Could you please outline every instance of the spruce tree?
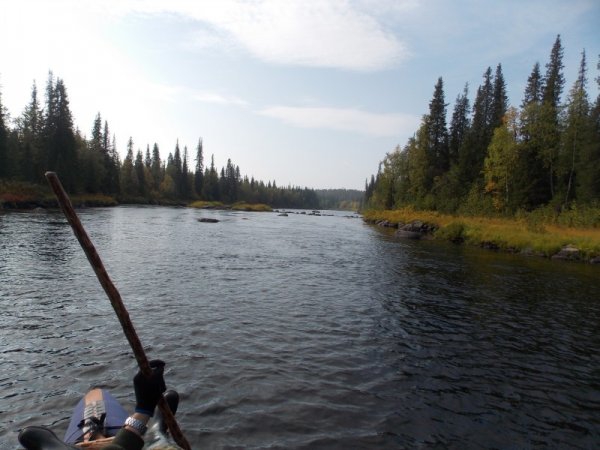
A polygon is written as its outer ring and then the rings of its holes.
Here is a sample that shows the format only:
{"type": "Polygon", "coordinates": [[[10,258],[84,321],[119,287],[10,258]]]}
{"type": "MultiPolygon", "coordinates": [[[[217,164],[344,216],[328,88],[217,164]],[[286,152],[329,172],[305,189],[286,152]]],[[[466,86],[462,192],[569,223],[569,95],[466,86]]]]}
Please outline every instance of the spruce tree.
{"type": "Polygon", "coordinates": [[[102,133],[102,122],[100,113],[98,113],[94,121],[92,129],[91,138],[87,144],[87,151],[82,156],[81,161],[83,168],[84,178],[83,176],[84,189],[88,192],[93,193],[101,191],[106,193],[107,190],[103,183],[106,179],[103,146],[104,139],[102,133]]]}
{"type": "Polygon", "coordinates": [[[588,180],[585,180],[585,169],[589,165],[588,156],[595,145],[593,123],[590,114],[590,105],[586,87],[587,83],[587,65],[585,52],[583,50],[577,79],[569,93],[566,110],[565,127],[561,137],[560,167],[559,172],[565,185],[564,204],[567,205],[580,192],[574,192],[576,183],[583,197],[589,196],[588,180]],[[583,171],[583,179],[581,177],[583,171]]]}
{"type": "Polygon", "coordinates": [[[174,154],[171,167],[172,167],[171,171],[168,170],[169,174],[172,178],[175,186],[175,195],[178,197],[182,196],[182,172],[182,161],[180,149],[178,140],[177,140],[174,154]]]}
{"type": "Polygon", "coordinates": [[[19,168],[20,178],[31,183],[38,183],[42,182],[44,171],[44,165],[41,159],[43,155],[42,150],[42,138],[43,114],[39,102],[37,92],[37,87],[34,80],[31,95],[31,101],[25,108],[22,115],[18,121],[18,125],[20,140],[20,155],[18,163],[19,168]]]}
{"type": "Polygon", "coordinates": [[[524,208],[530,210],[549,201],[551,197],[546,180],[546,171],[540,156],[541,152],[542,132],[541,123],[543,84],[539,63],[536,62],[528,79],[521,104],[520,125],[520,136],[521,142],[519,159],[515,171],[514,195],[520,205],[524,208]]]}
{"type": "Polygon", "coordinates": [[[147,191],[145,175],[144,166],[143,155],[141,150],[137,150],[134,166],[135,178],[137,182],[137,195],[144,197],[147,195],[147,191]]]}
{"type": "Polygon", "coordinates": [[[450,161],[448,150],[448,133],[446,123],[446,107],[442,76],[439,77],[434,89],[434,94],[429,106],[429,114],[427,115],[428,145],[427,152],[430,162],[433,166],[434,176],[439,176],[448,170],[450,161]]]}
{"type": "Polygon", "coordinates": [[[6,122],[7,114],[2,102],[2,97],[0,91],[0,179],[9,177],[9,166],[8,143],[8,128],[6,122]]]}
{"type": "Polygon", "coordinates": [[[529,77],[528,78],[523,100],[520,108],[524,108],[531,103],[541,103],[542,99],[543,83],[541,75],[539,62],[536,62],[529,77]]]}
{"type": "Polygon", "coordinates": [[[195,194],[200,197],[202,194],[203,189],[204,173],[204,166],[203,145],[202,140],[200,137],[196,150],[196,163],[194,177],[194,186],[195,194]]]}
{"type": "Polygon", "coordinates": [[[121,168],[121,193],[126,199],[138,195],[138,182],[134,167],[133,142],[132,137],[130,137],[127,146],[127,153],[121,168]]]}
{"type": "Polygon", "coordinates": [[[560,104],[560,98],[564,87],[563,62],[563,50],[561,42],[560,35],[558,35],[552,48],[549,61],[546,65],[546,74],[544,78],[543,101],[552,105],[557,111],[560,104]]]}
{"type": "Polygon", "coordinates": [[[145,168],[150,169],[151,169],[152,163],[152,159],[151,157],[149,144],[147,144],[147,147],[144,159],[144,164],[145,168]]]}
{"type": "Polygon", "coordinates": [[[466,190],[468,190],[472,182],[480,178],[484,160],[487,152],[487,148],[491,140],[493,129],[492,121],[493,115],[493,104],[494,92],[492,80],[492,72],[489,66],[483,76],[484,81],[478,88],[473,107],[473,115],[470,129],[465,137],[459,150],[459,171],[461,183],[466,190]]]}
{"type": "Polygon", "coordinates": [[[160,184],[162,181],[162,164],[160,156],[159,146],[154,142],[152,153],[152,158],[151,169],[152,177],[154,184],[154,188],[157,192],[160,188],[160,184]]]}
{"type": "Polygon", "coordinates": [[[55,83],[53,75],[50,71],[46,93],[47,97],[44,131],[44,147],[46,155],[46,170],[51,170],[57,172],[61,178],[61,182],[67,191],[76,191],[76,179],[78,175],[78,166],[75,136],[66,88],[63,81],[58,77],[55,83]]]}
{"type": "Polygon", "coordinates": [[[547,177],[550,194],[553,198],[556,193],[555,185],[556,181],[556,167],[560,143],[560,99],[564,85],[563,66],[562,60],[563,51],[559,34],[552,48],[549,61],[546,65],[546,73],[544,79],[544,87],[542,97],[542,102],[539,121],[539,140],[540,158],[541,158],[547,171],[547,177]]]}
{"type": "Polygon", "coordinates": [[[190,190],[188,165],[187,163],[188,157],[188,153],[187,146],[184,146],[184,149],[182,163],[181,188],[181,195],[184,199],[188,199],[190,196],[190,190]]]}
{"type": "Polygon", "coordinates": [[[449,159],[451,164],[454,164],[458,162],[459,150],[469,129],[470,125],[469,114],[470,116],[470,103],[468,97],[468,84],[465,84],[462,95],[458,95],[455,103],[450,127],[448,148],[449,152],[449,159]]]}
{"type": "Polygon", "coordinates": [[[503,125],[503,119],[508,107],[508,97],[506,91],[506,85],[502,71],[501,64],[498,64],[495,72],[494,81],[492,109],[492,114],[490,122],[490,125],[493,130],[498,127],[503,125]]]}
{"type": "Polygon", "coordinates": [[[103,157],[104,173],[101,190],[106,194],[118,194],[120,190],[119,174],[120,168],[120,163],[115,143],[111,142],[108,122],[105,120],[102,135],[102,141],[101,152],[103,157]]]}

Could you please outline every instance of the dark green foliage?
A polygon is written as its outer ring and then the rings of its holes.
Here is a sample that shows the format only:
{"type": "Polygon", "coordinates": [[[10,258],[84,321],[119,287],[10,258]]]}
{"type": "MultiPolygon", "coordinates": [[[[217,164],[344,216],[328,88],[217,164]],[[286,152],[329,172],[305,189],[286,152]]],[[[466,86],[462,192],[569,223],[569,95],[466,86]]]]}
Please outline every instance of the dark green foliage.
{"type": "Polygon", "coordinates": [[[200,138],[197,145],[196,154],[196,163],[194,175],[194,190],[197,197],[202,195],[204,179],[204,160],[202,139],[200,138]]]}
{"type": "Polygon", "coordinates": [[[459,170],[461,183],[465,186],[471,185],[474,181],[481,177],[481,173],[483,168],[483,163],[493,132],[494,108],[494,92],[491,68],[489,66],[484,74],[484,80],[482,85],[478,88],[473,108],[473,115],[470,128],[463,141],[459,151],[459,170]]]}
{"type": "Polygon", "coordinates": [[[428,144],[427,155],[434,168],[434,176],[442,174],[449,169],[450,161],[448,149],[448,133],[446,123],[446,106],[442,78],[440,77],[435,85],[434,94],[429,106],[429,113],[427,117],[428,144]]]}
{"type": "Polygon", "coordinates": [[[121,167],[121,174],[120,178],[121,182],[121,195],[126,198],[132,198],[138,195],[137,188],[137,178],[134,170],[133,151],[133,140],[130,136],[127,146],[127,153],[125,158],[121,167]]]}
{"type": "Polygon", "coordinates": [[[99,112],[92,123],[90,140],[86,140],[79,131],[74,130],[66,89],[62,80],[50,72],[46,88],[46,102],[44,110],[40,109],[35,82],[32,89],[31,100],[17,120],[13,129],[9,128],[9,118],[0,98],[0,181],[10,180],[18,185],[47,185],[43,174],[49,170],[57,171],[64,186],[71,193],[105,194],[114,196],[125,202],[157,203],[162,201],[181,203],[196,199],[211,200],[227,203],[243,202],[252,203],[266,203],[272,206],[294,208],[319,208],[319,200],[314,190],[296,187],[279,188],[274,181],[267,184],[243,177],[239,168],[229,159],[220,176],[212,156],[210,168],[204,168],[203,143],[199,138],[196,154],[194,173],[188,166],[188,152],[185,146],[182,155],[177,141],[174,153],[168,155],[166,163],[161,159],[158,144],[153,144],[152,152],[148,144],[144,155],[140,149],[135,150],[132,137],[127,141],[127,155],[121,164],[114,135],[111,137],[107,121],[103,123],[99,112]]]}
{"type": "Polygon", "coordinates": [[[6,112],[2,102],[1,91],[0,93],[0,178],[8,177],[10,173],[9,168],[9,162],[8,139],[8,128],[6,122],[6,112]]]}
{"type": "Polygon", "coordinates": [[[46,163],[42,166],[47,170],[57,172],[65,189],[72,192],[77,191],[77,178],[79,166],[72,116],[69,107],[69,102],[64,82],[58,77],[55,82],[52,72],[50,72],[46,90],[46,106],[42,138],[45,155],[41,158],[46,163]]]}
{"type": "Polygon", "coordinates": [[[468,84],[466,84],[462,94],[457,97],[455,104],[450,126],[448,149],[450,164],[458,164],[459,150],[470,128],[470,121],[469,117],[470,113],[470,103],[468,97],[468,84]]]}
{"type": "Polygon", "coordinates": [[[498,64],[495,74],[494,81],[494,86],[492,106],[492,116],[490,120],[490,126],[494,129],[502,125],[503,120],[508,108],[508,97],[506,91],[506,86],[503,75],[501,64],[498,64]]]}
{"type": "MultiPolygon", "coordinates": [[[[388,209],[409,206],[422,209],[432,209],[447,213],[496,215],[511,214],[543,207],[565,212],[585,205],[600,205],[600,95],[591,105],[586,90],[586,60],[583,52],[578,76],[565,103],[560,103],[564,84],[561,41],[559,35],[553,45],[544,77],[540,72],[540,65],[536,62],[528,79],[520,109],[510,108],[501,64],[497,65],[495,73],[488,67],[478,88],[470,115],[467,88],[457,97],[447,137],[447,147],[444,146],[445,110],[442,79],[438,79],[433,98],[417,132],[401,150],[399,146],[384,158],[377,173],[365,186],[365,207],[388,209]]],[[[600,89],[600,75],[597,80],[600,89]]]]}

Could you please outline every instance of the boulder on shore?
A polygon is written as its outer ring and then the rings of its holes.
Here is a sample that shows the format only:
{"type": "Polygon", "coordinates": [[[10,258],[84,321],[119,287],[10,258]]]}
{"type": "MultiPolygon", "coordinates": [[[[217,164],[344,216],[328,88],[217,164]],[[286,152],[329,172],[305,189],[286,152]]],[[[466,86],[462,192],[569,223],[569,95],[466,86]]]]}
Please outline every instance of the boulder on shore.
{"type": "Polygon", "coordinates": [[[430,235],[437,230],[437,226],[432,224],[428,224],[418,220],[412,222],[407,224],[398,223],[398,231],[396,231],[395,236],[402,238],[413,239],[420,239],[428,235],[430,235]]]}
{"type": "Polygon", "coordinates": [[[581,259],[581,251],[572,245],[567,245],[561,249],[558,253],[552,256],[551,259],[556,260],[572,260],[576,261],[581,259]]]}

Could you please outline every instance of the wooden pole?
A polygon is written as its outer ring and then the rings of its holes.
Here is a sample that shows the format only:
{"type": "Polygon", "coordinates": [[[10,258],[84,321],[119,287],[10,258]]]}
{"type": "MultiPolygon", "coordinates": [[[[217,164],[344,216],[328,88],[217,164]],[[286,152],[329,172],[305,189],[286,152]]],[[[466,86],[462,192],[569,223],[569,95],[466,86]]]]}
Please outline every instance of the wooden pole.
{"type": "MultiPolygon", "coordinates": [[[[118,318],[124,333],[132,349],[141,372],[146,376],[150,376],[152,371],[144,350],[117,289],[111,280],[94,246],[81,223],[56,173],[52,172],[46,172],[46,177],[56,196],[59,204],[95,273],[100,283],[104,289],[118,318]]],[[[180,429],[165,399],[161,398],[158,404],[166,425],[177,444],[185,450],[191,450],[190,446],[180,429]]]]}

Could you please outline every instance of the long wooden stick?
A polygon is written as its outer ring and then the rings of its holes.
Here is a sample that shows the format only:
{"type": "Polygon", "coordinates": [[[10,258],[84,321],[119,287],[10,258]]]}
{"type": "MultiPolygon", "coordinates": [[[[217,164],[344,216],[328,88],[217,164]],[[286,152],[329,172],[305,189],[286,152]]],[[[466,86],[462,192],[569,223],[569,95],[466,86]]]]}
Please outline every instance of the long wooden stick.
{"type": "MultiPolygon", "coordinates": [[[[152,371],[144,350],[117,289],[111,280],[94,246],[81,223],[56,173],[47,171],[45,175],[57,198],[58,202],[74,233],[85,253],[100,283],[104,289],[119,320],[125,335],[132,349],[141,372],[146,376],[150,376],[152,371]]],[[[161,398],[158,405],[171,435],[178,445],[185,450],[191,450],[190,446],[180,429],[165,399],[161,398]]]]}

